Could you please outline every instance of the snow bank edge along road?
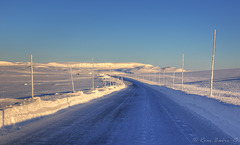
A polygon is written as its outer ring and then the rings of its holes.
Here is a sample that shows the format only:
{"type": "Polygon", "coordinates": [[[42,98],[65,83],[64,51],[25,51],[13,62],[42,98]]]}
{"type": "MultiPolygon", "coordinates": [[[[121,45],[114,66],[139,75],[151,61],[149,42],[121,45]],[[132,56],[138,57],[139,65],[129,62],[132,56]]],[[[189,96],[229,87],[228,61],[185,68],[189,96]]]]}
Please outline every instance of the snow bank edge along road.
{"type": "Polygon", "coordinates": [[[4,126],[15,125],[13,124],[19,123],[36,118],[49,115],[56,113],[56,112],[69,107],[70,106],[72,106],[83,103],[86,103],[94,99],[99,98],[114,92],[119,91],[127,87],[124,83],[123,85],[118,86],[114,86],[108,87],[103,89],[103,88],[93,90],[90,94],[86,94],[81,91],[76,93],[72,93],[66,94],[69,96],[64,98],[53,100],[43,100],[39,97],[29,100],[32,102],[31,103],[16,105],[15,107],[15,105],[9,108],[3,109],[5,110],[0,110],[0,128],[4,126]]]}

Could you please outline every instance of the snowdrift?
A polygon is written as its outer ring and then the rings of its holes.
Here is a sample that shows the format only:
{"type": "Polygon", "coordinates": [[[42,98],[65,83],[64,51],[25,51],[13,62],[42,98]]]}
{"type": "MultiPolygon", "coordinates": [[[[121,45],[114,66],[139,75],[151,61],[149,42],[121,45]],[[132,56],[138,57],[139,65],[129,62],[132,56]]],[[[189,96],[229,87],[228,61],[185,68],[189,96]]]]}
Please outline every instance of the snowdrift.
{"type": "Polygon", "coordinates": [[[118,86],[111,86],[111,87],[95,89],[89,93],[85,93],[81,91],[76,93],[73,93],[63,94],[67,96],[65,97],[53,100],[42,100],[41,98],[37,97],[33,99],[29,99],[23,103],[20,104],[15,106],[15,105],[0,111],[0,127],[12,125],[32,119],[48,115],[53,114],[60,110],[67,108],[70,106],[73,106],[78,104],[90,102],[88,101],[95,99],[122,89],[126,87],[123,83],[122,85],[118,86]]]}

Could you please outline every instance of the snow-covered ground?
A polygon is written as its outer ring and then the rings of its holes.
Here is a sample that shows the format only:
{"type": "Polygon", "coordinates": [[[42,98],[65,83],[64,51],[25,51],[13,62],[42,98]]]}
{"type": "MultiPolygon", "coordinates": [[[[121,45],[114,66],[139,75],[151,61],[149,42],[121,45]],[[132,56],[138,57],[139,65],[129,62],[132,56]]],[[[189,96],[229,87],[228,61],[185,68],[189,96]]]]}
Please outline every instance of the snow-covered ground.
{"type": "MultiPolygon", "coordinates": [[[[69,67],[61,67],[48,65],[36,64],[34,67],[34,84],[35,92],[34,92],[36,96],[41,96],[58,93],[72,92],[72,85],[70,75],[69,67]]],[[[31,76],[30,67],[27,63],[22,65],[0,66],[0,81],[1,79],[0,86],[1,90],[0,91],[0,98],[27,98],[31,96],[31,76]]],[[[92,87],[92,68],[73,68],[73,74],[75,89],[77,91],[81,91],[85,89],[88,89],[92,87]]],[[[104,86],[104,81],[103,83],[102,78],[98,78],[96,73],[95,83],[95,87],[100,87],[104,86]]]]}
{"type": "Polygon", "coordinates": [[[81,103],[85,103],[89,101],[103,96],[110,93],[123,89],[125,86],[119,78],[110,77],[111,71],[104,68],[99,69],[96,64],[93,69],[93,65],[89,63],[80,67],[73,63],[67,64],[62,63],[34,64],[34,91],[35,97],[31,99],[31,76],[29,63],[22,63],[0,62],[0,84],[1,88],[0,107],[0,127],[11,125],[46,115],[52,114],[64,108],[81,103]],[[74,81],[75,93],[73,93],[72,84],[70,76],[69,66],[71,66],[74,81]],[[93,88],[93,71],[94,73],[94,91],[93,88]]]}
{"type": "MultiPolygon", "coordinates": [[[[53,95],[56,93],[64,93],[72,91],[72,85],[70,75],[69,67],[72,67],[74,83],[76,91],[82,91],[86,89],[92,88],[92,73],[94,68],[95,74],[95,88],[102,88],[105,84],[101,77],[97,77],[101,74],[112,74],[123,75],[127,73],[138,73],[157,72],[162,70],[161,68],[152,66],[148,64],[134,63],[85,63],[71,62],[67,63],[65,62],[59,63],[34,63],[34,91],[35,95],[39,97],[47,95],[53,95]]],[[[16,99],[23,98],[27,98],[31,97],[31,79],[30,62],[10,62],[0,61],[0,98],[11,98],[16,99]]],[[[167,70],[171,70],[180,71],[180,69],[172,68],[166,68],[167,70]]]]}
{"type": "MultiPolygon", "coordinates": [[[[171,67],[165,68],[155,67],[151,65],[136,63],[95,63],[93,68],[93,63],[59,63],[35,64],[34,69],[34,74],[35,94],[37,97],[31,100],[31,85],[30,68],[29,63],[20,63],[0,62],[0,81],[1,90],[0,105],[1,109],[0,116],[0,126],[14,124],[38,117],[52,114],[69,106],[86,102],[124,88],[124,85],[117,85],[110,87],[110,82],[114,81],[114,84],[122,84],[118,78],[110,78],[109,75],[132,78],[153,86],[147,86],[153,89],[147,89],[148,95],[154,89],[167,98],[169,98],[184,108],[193,112],[214,124],[224,132],[232,137],[234,140],[239,141],[240,135],[240,88],[240,69],[218,70],[215,71],[213,97],[209,96],[210,92],[210,71],[184,71],[184,82],[183,93],[181,90],[181,69],[171,67]],[[69,68],[70,64],[72,67],[76,93],[72,93],[72,89],[69,68]],[[95,91],[91,90],[92,86],[92,74],[94,68],[95,80],[95,91]],[[174,87],[173,86],[173,72],[175,72],[174,87]],[[106,84],[108,87],[104,87],[106,84]]],[[[202,138],[197,137],[198,141],[202,138]]],[[[146,86],[139,84],[139,86],[146,86]]]]}
{"type": "MultiPolygon", "coordinates": [[[[240,105],[240,69],[228,69],[226,70],[216,70],[214,74],[213,92],[213,96],[210,98],[213,98],[218,100],[229,104],[240,105]]],[[[184,72],[184,80],[183,91],[190,94],[196,94],[198,95],[210,97],[210,81],[211,71],[191,71],[187,72],[184,72]]],[[[180,72],[176,72],[175,74],[174,85],[173,87],[173,72],[165,72],[165,74],[162,70],[160,73],[150,73],[130,74],[126,75],[142,81],[168,87],[173,88],[177,90],[181,90],[182,88],[182,73],[180,72]]]]}
{"type": "Polygon", "coordinates": [[[67,62],[57,63],[53,62],[49,63],[34,63],[34,92],[35,98],[31,99],[31,70],[29,62],[10,62],[0,61],[0,112],[0,127],[14,124],[54,113],[71,105],[71,99],[76,100],[74,104],[82,103],[91,99],[105,95],[109,93],[124,88],[118,78],[110,78],[109,75],[118,75],[122,76],[126,73],[149,72],[155,72],[162,69],[147,64],[135,63],[89,63],[67,62]],[[70,66],[72,69],[73,79],[76,93],[73,93],[70,71],[70,66]],[[93,72],[94,74],[94,86],[98,91],[94,93],[92,92],[93,82],[93,72]],[[109,90],[109,86],[111,89],[115,84],[114,89],[109,90]]]}
{"type": "MultiPolygon", "coordinates": [[[[203,98],[202,101],[198,98],[196,98],[200,104],[195,106],[189,99],[193,96],[179,91],[172,90],[162,86],[150,85],[129,79],[125,79],[125,83],[129,86],[122,90],[93,101],[75,106],[45,118],[30,123],[26,125],[16,126],[21,128],[6,134],[0,137],[0,144],[23,145],[29,144],[34,145],[44,144],[73,145],[78,144],[121,145],[125,144],[138,145],[154,145],[158,144],[171,145],[206,145],[210,144],[217,145],[239,145],[239,139],[236,134],[232,137],[228,135],[207,119],[203,118],[197,110],[202,110],[202,114],[209,115],[216,119],[219,114],[215,111],[221,106],[225,109],[222,105],[217,102],[210,102],[203,98]],[[217,106],[211,110],[201,109],[202,103],[207,103],[202,107],[211,106],[217,106]],[[176,98],[181,99],[178,102],[176,98]],[[213,112],[218,114],[211,114],[213,112]]],[[[239,131],[238,125],[234,129],[230,124],[229,129],[239,131]]],[[[223,120],[220,117],[218,122],[223,121],[222,127],[228,119],[223,120]]]]}

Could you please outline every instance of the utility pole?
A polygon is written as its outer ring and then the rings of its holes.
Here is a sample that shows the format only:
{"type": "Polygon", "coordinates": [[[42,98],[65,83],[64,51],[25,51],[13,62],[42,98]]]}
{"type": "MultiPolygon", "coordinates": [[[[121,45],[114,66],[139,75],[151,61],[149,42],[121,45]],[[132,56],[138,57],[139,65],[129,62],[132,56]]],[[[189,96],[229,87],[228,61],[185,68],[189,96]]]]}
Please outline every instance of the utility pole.
{"type": "Polygon", "coordinates": [[[70,65],[70,73],[72,84],[73,93],[75,93],[74,80],[73,81],[72,71],[72,67],[70,65]]]}
{"type": "Polygon", "coordinates": [[[182,59],[182,92],[183,90],[183,84],[184,80],[183,82],[184,69],[184,54],[183,52],[182,59]]]}
{"type": "Polygon", "coordinates": [[[92,58],[92,68],[93,66],[92,71],[92,88],[94,91],[95,86],[94,88],[94,77],[95,79],[94,74],[94,58],[92,58]]]}
{"type": "Polygon", "coordinates": [[[214,30],[214,37],[213,50],[212,63],[212,69],[211,78],[211,82],[210,95],[212,97],[213,84],[214,74],[214,70],[215,56],[215,46],[216,42],[215,44],[216,38],[216,30],[214,30]]]}
{"type": "Polygon", "coordinates": [[[31,53],[31,73],[32,87],[32,98],[34,98],[34,86],[33,73],[33,58],[31,53]]]}

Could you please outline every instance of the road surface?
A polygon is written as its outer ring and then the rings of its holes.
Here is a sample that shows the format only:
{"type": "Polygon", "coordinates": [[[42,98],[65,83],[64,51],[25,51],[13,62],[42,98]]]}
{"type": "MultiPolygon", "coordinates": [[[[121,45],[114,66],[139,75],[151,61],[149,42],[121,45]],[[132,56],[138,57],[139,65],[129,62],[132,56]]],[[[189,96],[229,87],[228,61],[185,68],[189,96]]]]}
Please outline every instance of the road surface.
{"type": "Polygon", "coordinates": [[[165,95],[158,91],[153,89],[150,85],[144,84],[133,80],[129,80],[132,82],[129,87],[123,90],[104,97],[100,99],[92,101],[90,103],[78,105],[52,115],[30,123],[21,127],[21,129],[12,132],[4,136],[0,136],[0,144],[19,145],[39,145],[43,144],[60,145],[92,145],[96,144],[119,145],[180,145],[203,144],[236,144],[233,140],[210,122],[185,108],[180,106],[165,95]]]}

